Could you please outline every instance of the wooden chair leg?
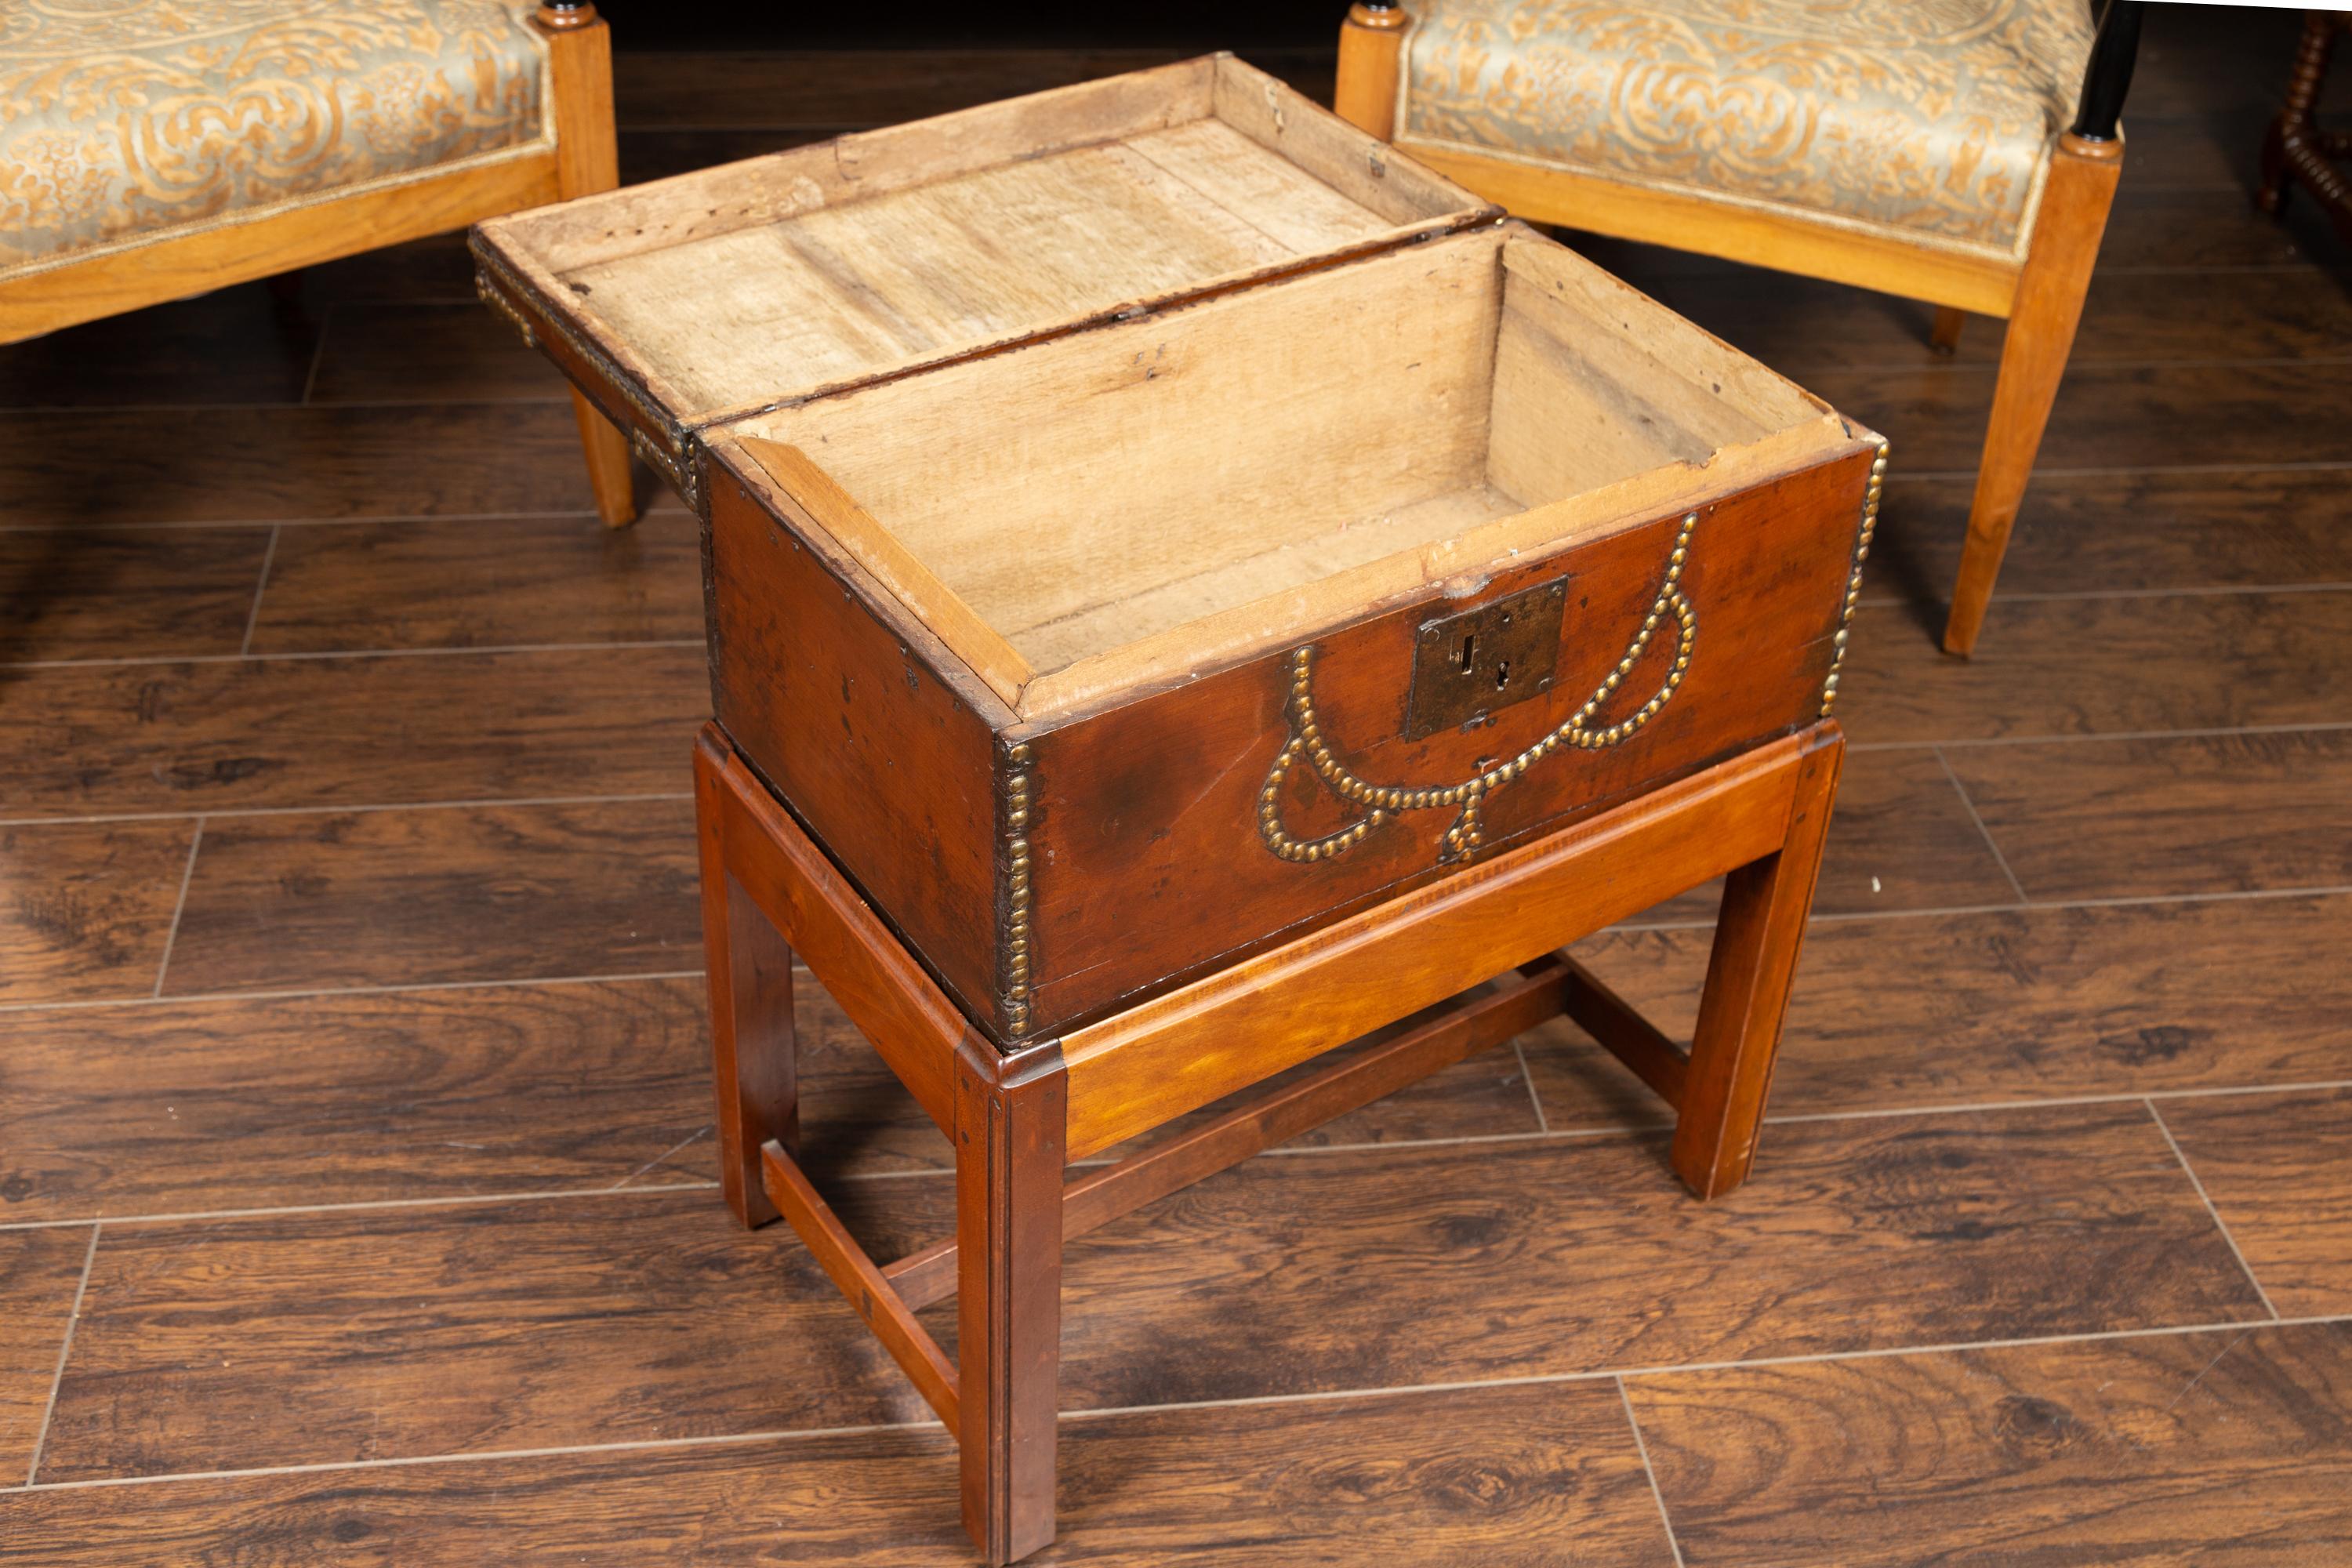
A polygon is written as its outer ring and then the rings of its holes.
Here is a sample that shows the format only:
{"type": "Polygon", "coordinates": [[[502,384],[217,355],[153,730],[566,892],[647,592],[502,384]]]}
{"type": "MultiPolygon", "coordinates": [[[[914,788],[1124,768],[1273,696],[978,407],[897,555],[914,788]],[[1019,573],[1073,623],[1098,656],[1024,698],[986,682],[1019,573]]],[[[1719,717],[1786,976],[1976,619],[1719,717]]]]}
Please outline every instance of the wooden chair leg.
{"type": "Polygon", "coordinates": [[[2121,166],[2121,142],[2088,140],[2068,132],[2054,153],[2031,247],[2013,303],[1944,647],[1948,653],[1966,657],[1975,645],[2072,344],[2121,166]]]}
{"type": "Polygon", "coordinates": [[[759,1226],[779,1216],[763,1180],[760,1150],[771,1139],[796,1155],[799,1151],[796,1042],[793,1018],[793,953],[785,939],[730,874],[720,774],[726,762],[707,735],[697,745],[695,763],[703,921],[716,1085],[717,1127],[722,1193],[730,1207],[747,1226],[759,1226]]]}
{"type": "Polygon", "coordinates": [[[1409,17],[1392,0],[1359,0],[1343,24],[1339,42],[1334,110],[1340,118],[1384,142],[1392,136],[1398,98],[1402,39],[1409,17]]]}
{"type": "Polygon", "coordinates": [[[2314,113],[2326,74],[2336,35],[2344,24],[2339,16],[2314,13],[2306,16],[2281,111],[2267,132],[2262,151],[2261,179],[2255,199],[2260,211],[2279,216],[2291,182],[2290,166],[2295,150],[2307,142],[2311,133],[2314,113]]]}
{"type": "Polygon", "coordinates": [[[634,489],[633,461],[626,436],[602,415],[583,394],[575,389],[571,395],[598,515],[611,528],[625,527],[637,517],[634,489]]]}
{"type": "MultiPolygon", "coordinates": [[[[617,187],[617,145],[611,80],[609,32],[592,4],[548,3],[541,5],[534,21],[549,44],[550,84],[556,133],[558,187],[563,200],[617,187]]],[[[636,517],[631,455],[626,438],[583,395],[573,392],[574,411],[598,513],[608,527],[625,526],[636,517]]]]}
{"type": "Polygon", "coordinates": [[[1949,356],[1956,352],[1967,321],[1967,312],[1955,307],[1942,306],[1937,308],[1929,340],[1931,349],[1939,355],[1949,356]]]}
{"type": "Polygon", "coordinates": [[[1066,1079],[1057,1045],[1048,1045],[1007,1058],[984,1041],[967,1034],[958,1053],[955,1121],[959,1313],[958,1374],[962,1512],[967,1530],[992,1568],[1027,1555],[1054,1540],[1064,1175],[1066,1146],[1066,1079]]]}
{"type": "Polygon", "coordinates": [[[1688,1062],[1671,1154],[1673,1167],[1693,1192],[1704,1200],[1730,1192],[1745,1180],[1752,1163],[1796,963],[1811,901],[1845,742],[1834,724],[1817,730],[1802,758],[1785,841],[1780,851],[1732,872],[1727,882],[1688,1062]]]}

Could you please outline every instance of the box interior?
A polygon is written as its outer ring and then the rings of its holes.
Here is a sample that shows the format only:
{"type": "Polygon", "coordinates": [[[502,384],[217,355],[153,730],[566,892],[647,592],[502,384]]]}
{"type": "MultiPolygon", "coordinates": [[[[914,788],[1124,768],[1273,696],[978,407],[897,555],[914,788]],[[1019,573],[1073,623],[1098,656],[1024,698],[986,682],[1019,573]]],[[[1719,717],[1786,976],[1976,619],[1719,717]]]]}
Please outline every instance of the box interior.
{"type": "Polygon", "coordinates": [[[1825,405],[1557,245],[1514,226],[1454,236],[1344,267],[762,415],[728,428],[786,494],[1027,716],[1045,716],[1116,689],[1197,670],[1205,660],[1302,635],[1382,599],[1744,486],[1849,439],[1825,405]]]}
{"type": "Polygon", "coordinates": [[[1477,200],[1339,122],[1291,89],[1229,56],[1215,56],[836,141],[572,203],[485,226],[552,298],[567,300],[599,342],[624,346],[629,368],[687,425],[913,367],[1147,301],[1375,246],[1479,212],[1477,200]]]}

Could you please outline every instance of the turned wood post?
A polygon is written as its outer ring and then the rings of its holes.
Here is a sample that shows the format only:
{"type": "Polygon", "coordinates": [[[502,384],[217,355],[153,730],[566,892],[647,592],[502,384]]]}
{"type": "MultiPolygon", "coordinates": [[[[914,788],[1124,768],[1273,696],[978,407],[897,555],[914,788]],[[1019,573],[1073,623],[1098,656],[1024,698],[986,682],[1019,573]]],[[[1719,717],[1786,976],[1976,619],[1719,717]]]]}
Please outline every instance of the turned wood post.
{"type": "Polygon", "coordinates": [[[1352,6],[1340,32],[1334,109],[1339,117],[1370,134],[1388,141],[1392,135],[1399,96],[1402,42],[1410,16],[1391,0],[1359,0],[1352,6]]]}

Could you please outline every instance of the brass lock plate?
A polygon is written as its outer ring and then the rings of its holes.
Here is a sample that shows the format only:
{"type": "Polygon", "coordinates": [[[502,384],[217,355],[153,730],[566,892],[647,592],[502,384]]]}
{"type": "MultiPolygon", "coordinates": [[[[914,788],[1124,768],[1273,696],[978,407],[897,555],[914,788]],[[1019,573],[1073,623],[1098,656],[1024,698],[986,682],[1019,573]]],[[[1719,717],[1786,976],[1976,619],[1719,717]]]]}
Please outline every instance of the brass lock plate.
{"type": "Polygon", "coordinates": [[[1412,680],[1406,710],[1405,739],[1412,740],[1475,721],[1496,710],[1550,690],[1563,632],[1567,580],[1562,579],[1468,610],[1423,623],[1418,629],[1412,680]]]}

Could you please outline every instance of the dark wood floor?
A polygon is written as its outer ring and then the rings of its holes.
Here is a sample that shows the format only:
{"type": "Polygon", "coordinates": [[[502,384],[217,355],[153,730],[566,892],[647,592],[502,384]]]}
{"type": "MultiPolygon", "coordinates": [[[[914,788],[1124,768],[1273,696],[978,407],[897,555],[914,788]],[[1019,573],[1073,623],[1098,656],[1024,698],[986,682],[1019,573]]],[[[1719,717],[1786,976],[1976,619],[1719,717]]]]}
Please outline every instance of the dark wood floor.
{"type": "MultiPolygon", "coordinates": [[[[1843,710],[1855,743],[1757,1181],[1705,1208],[1673,1185],[1643,1093],[1570,1026],[1554,1026],[1072,1246],[1066,1328],[1064,1543],[1040,1562],[1706,1564],[2352,1563],[2352,258],[2305,214],[2283,229],[2251,214],[2243,186],[2286,57],[2285,17],[2158,9],[2130,121],[2131,161],[2074,363],[1976,662],[1934,651],[2000,333],[1979,321],[1952,362],[1927,353],[1923,307],[1614,245],[1596,255],[1893,437],[1895,479],[1843,710]]],[[[594,525],[560,384],[477,303],[458,246],[440,241],[316,270],[293,308],[247,287],[0,352],[0,1559],[52,1564],[962,1563],[948,1443],[788,1233],[735,1231],[713,1191],[687,756],[704,709],[693,532],[673,498],[624,534],[594,525]]],[[[623,162],[638,177],[1137,63],[1132,55],[622,60],[623,162]]],[[[884,1247],[947,1225],[946,1146],[814,996],[812,1141],[855,1223],[884,1247]]],[[[1613,983],[1686,1028],[1706,951],[1705,904],[1685,900],[1586,949],[1613,983]]],[[[1327,60],[1270,62],[1327,90],[1327,60]]]]}

